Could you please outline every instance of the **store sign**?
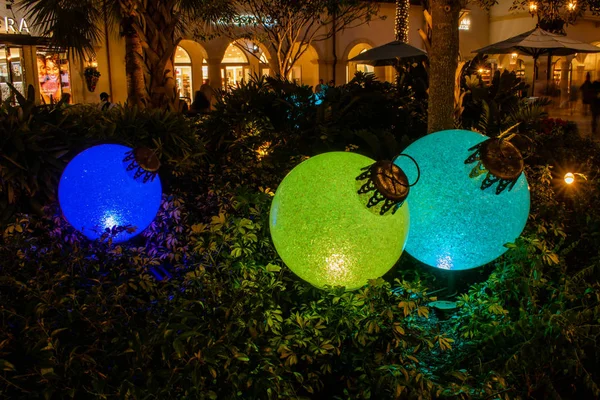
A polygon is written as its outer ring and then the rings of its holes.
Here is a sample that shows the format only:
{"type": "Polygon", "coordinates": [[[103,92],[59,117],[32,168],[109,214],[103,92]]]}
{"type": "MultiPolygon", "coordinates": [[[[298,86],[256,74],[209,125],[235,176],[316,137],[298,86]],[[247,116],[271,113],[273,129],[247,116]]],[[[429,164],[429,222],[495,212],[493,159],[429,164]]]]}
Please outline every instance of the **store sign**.
{"type": "Polygon", "coordinates": [[[29,27],[25,18],[15,19],[10,17],[4,16],[0,21],[0,33],[23,34],[30,34],[29,27]]]}
{"type": "Polygon", "coordinates": [[[238,26],[238,27],[253,26],[255,27],[261,25],[269,27],[276,24],[278,22],[271,17],[261,18],[251,14],[240,14],[228,19],[220,19],[217,23],[238,26]]]}

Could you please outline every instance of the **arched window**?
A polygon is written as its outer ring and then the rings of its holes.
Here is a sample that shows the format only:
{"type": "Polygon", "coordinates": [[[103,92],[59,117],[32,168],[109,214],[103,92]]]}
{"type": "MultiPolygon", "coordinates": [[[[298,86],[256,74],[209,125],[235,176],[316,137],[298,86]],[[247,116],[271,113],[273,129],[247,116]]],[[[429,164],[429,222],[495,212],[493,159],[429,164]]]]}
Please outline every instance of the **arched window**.
{"type": "MultiPolygon", "coordinates": [[[[374,73],[374,67],[370,65],[361,63],[353,62],[348,62],[346,69],[346,82],[352,80],[356,72],[370,73],[374,73]]],[[[348,59],[352,59],[356,56],[365,52],[371,48],[371,46],[365,43],[359,43],[351,48],[348,55],[348,59]]]]}
{"type": "Polygon", "coordinates": [[[177,46],[175,53],[174,63],[175,71],[176,84],[179,90],[180,97],[191,105],[192,97],[193,84],[192,79],[192,61],[187,51],[180,46],[177,46]]]}
{"type": "Polygon", "coordinates": [[[247,57],[243,50],[234,43],[231,43],[226,50],[222,62],[223,66],[222,71],[222,75],[224,86],[227,87],[234,86],[243,79],[247,79],[250,73],[249,62],[247,57]]]}

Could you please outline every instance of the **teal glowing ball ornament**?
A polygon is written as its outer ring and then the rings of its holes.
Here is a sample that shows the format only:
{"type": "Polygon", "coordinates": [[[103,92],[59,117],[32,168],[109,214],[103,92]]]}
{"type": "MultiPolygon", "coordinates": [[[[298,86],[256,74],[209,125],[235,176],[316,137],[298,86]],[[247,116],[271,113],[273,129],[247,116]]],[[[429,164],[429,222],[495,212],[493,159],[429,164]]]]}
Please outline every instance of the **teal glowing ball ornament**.
{"type": "Polygon", "coordinates": [[[331,152],[312,157],[295,167],[282,181],[275,194],[270,211],[270,231],[276,250],[286,265],[298,276],[318,288],[326,286],[342,286],[350,290],[362,287],[368,280],[380,277],[393,267],[402,253],[409,229],[409,209],[404,200],[408,194],[409,187],[406,176],[400,169],[390,161],[375,162],[369,158],[358,154],[346,152],[331,152]]]}
{"type": "Polygon", "coordinates": [[[158,159],[150,149],[144,148],[131,149],[125,146],[113,144],[104,144],[92,147],[80,153],[71,160],[63,172],[59,185],[59,202],[64,216],[71,225],[90,239],[99,239],[109,228],[130,226],[135,228],[135,232],[122,231],[113,238],[113,242],[123,242],[142,232],[153,221],[160,206],[162,193],[161,183],[156,173],[160,165],[158,159]]]}
{"type": "MultiPolygon", "coordinates": [[[[430,134],[411,144],[403,153],[414,157],[420,168],[420,181],[412,190],[408,201],[411,213],[411,231],[406,246],[406,251],[421,262],[434,267],[450,270],[463,270],[478,267],[490,262],[502,255],[507,250],[503,244],[515,241],[524,228],[529,215],[530,199],[528,183],[522,171],[524,166],[523,159],[518,149],[505,138],[489,138],[478,133],[462,130],[448,130],[430,134]]],[[[417,173],[412,165],[404,159],[397,159],[396,164],[405,171],[409,178],[417,173]]]]}

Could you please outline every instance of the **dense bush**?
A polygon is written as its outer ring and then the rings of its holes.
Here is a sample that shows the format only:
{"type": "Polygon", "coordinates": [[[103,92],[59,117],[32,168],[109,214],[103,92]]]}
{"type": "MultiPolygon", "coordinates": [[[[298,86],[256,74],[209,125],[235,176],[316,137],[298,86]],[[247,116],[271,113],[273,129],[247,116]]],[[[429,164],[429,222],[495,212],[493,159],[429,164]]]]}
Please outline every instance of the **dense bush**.
{"type": "MultiPolygon", "coordinates": [[[[207,399],[266,398],[390,399],[395,398],[509,399],[518,398],[593,398],[600,395],[599,378],[600,290],[598,276],[600,229],[598,144],[581,139],[568,125],[556,124],[548,131],[534,129],[544,124],[535,109],[520,103],[514,111],[532,122],[522,132],[532,139],[537,149],[526,161],[532,196],[531,218],[525,232],[497,262],[466,274],[458,281],[458,310],[447,316],[430,307],[433,294],[446,286],[442,278],[405,255],[396,269],[360,290],[346,293],[340,287],[322,292],[299,280],[284,266],[273,248],[268,230],[269,203],[277,184],[291,167],[318,151],[352,149],[375,157],[385,152],[387,134],[398,146],[402,139],[392,124],[422,107],[408,95],[388,104],[385,99],[403,91],[361,76],[348,85],[330,90],[319,105],[309,89],[278,81],[255,80],[223,97],[214,113],[195,122],[165,113],[118,110],[105,114],[89,108],[44,111],[62,118],[77,141],[67,147],[112,140],[160,149],[168,182],[161,208],[153,224],[130,243],[113,244],[108,231],[102,241],[90,242],[67,225],[51,197],[39,214],[12,214],[2,233],[0,275],[0,397],[14,399],[41,398],[207,399]],[[562,178],[566,171],[581,173],[573,186],[566,187],[562,178]],[[203,153],[203,139],[210,151],[203,153]]],[[[32,118],[17,131],[24,132],[39,122],[32,118]]],[[[50,179],[56,180],[61,168],[58,164],[50,179]]]]}
{"type": "Polygon", "coordinates": [[[178,114],[157,110],[140,110],[117,107],[107,112],[90,105],[79,105],[68,107],[61,105],[35,107],[23,98],[24,106],[14,107],[7,103],[0,111],[0,189],[0,226],[7,222],[15,212],[40,212],[43,205],[55,200],[58,181],[67,162],[79,152],[95,144],[104,143],[118,143],[134,147],[149,147],[156,151],[164,167],[161,174],[169,183],[173,174],[179,176],[195,167],[205,154],[204,144],[197,135],[193,122],[178,114]]]}

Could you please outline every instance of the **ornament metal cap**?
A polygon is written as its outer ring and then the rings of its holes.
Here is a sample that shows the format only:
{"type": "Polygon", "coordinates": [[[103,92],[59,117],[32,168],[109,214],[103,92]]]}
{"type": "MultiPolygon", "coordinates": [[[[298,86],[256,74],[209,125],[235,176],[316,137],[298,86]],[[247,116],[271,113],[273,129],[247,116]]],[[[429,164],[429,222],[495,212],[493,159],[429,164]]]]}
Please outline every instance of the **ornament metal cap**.
{"type": "Polygon", "coordinates": [[[126,170],[131,171],[135,170],[134,179],[138,179],[143,176],[143,181],[145,184],[148,180],[153,181],[156,176],[161,164],[159,159],[157,156],[155,151],[146,147],[138,147],[126,153],[126,156],[123,161],[126,165],[126,170]]]}
{"type": "Polygon", "coordinates": [[[524,169],[524,159],[521,153],[517,147],[509,141],[512,136],[506,139],[501,137],[488,139],[470,148],[469,151],[476,151],[465,160],[465,164],[477,163],[468,176],[474,178],[487,172],[487,174],[481,185],[481,189],[484,190],[492,186],[497,182],[496,194],[502,193],[507,187],[509,191],[513,188],[524,169]]]}
{"type": "Polygon", "coordinates": [[[358,181],[365,181],[358,191],[358,194],[367,194],[373,192],[367,203],[368,208],[374,207],[383,202],[379,214],[384,215],[391,209],[393,214],[401,207],[409,194],[410,188],[416,184],[420,177],[420,171],[417,163],[413,158],[405,154],[401,154],[391,161],[387,160],[380,160],[371,165],[361,169],[362,173],[355,179],[358,181]],[[410,184],[408,178],[402,169],[393,162],[398,158],[402,156],[408,157],[415,163],[418,173],[418,177],[414,183],[410,184]]]}

